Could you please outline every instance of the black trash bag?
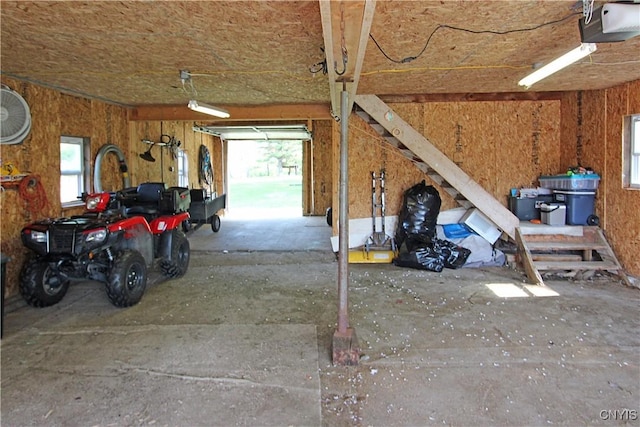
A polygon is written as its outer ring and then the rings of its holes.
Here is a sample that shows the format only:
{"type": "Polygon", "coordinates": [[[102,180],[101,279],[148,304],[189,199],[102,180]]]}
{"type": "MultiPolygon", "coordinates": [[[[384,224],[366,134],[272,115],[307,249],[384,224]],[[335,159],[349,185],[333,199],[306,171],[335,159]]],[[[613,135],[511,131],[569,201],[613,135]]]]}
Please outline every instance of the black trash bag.
{"type": "Polygon", "coordinates": [[[431,243],[435,237],[436,231],[436,223],[441,205],[441,199],[437,190],[431,185],[427,186],[424,180],[405,191],[404,195],[403,204],[398,220],[398,224],[395,237],[396,243],[399,248],[407,239],[407,249],[410,251],[417,248],[420,243],[431,243]]]}
{"type": "Polygon", "coordinates": [[[455,269],[462,267],[466,262],[472,251],[447,240],[436,239],[435,242],[439,248],[438,252],[439,252],[446,268],[455,269]]]}
{"type": "Polygon", "coordinates": [[[425,247],[418,248],[409,252],[401,252],[393,261],[394,265],[401,267],[405,267],[417,269],[426,270],[437,272],[441,272],[445,266],[441,255],[436,252],[432,246],[423,246],[425,247]]]}

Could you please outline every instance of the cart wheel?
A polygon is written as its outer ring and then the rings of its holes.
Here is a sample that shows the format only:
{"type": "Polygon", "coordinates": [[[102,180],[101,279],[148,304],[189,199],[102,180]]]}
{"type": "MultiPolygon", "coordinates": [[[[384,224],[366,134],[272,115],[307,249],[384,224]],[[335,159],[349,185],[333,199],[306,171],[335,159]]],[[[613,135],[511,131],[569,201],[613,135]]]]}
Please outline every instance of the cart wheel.
{"type": "Polygon", "coordinates": [[[192,225],[190,221],[188,220],[186,220],[182,222],[182,229],[185,234],[192,230],[192,225]]]}
{"type": "Polygon", "coordinates": [[[220,217],[216,214],[214,214],[211,218],[210,223],[211,221],[211,227],[213,232],[218,232],[220,229],[221,224],[220,217]]]}
{"type": "Polygon", "coordinates": [[[589,215],[586,221],[587,223],[587,225],[594,226],[598,226],[600,225],[600,221],[598,216],[594,215],[589,215]]]}

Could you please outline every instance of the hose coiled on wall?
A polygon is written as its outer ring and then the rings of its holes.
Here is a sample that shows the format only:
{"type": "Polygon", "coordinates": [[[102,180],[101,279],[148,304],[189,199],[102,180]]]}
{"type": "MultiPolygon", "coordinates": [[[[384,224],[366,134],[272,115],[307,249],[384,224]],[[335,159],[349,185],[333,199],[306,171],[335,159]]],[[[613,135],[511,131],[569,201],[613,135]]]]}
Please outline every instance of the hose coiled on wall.
{"type": "Polygon", "coordinates": [[[40,216],[48,204],[48,200],[44,188],[38,175],[26,175],[20,182],[18,189],[20,197],[24,200],[26,207],[32,218],[36,218],[40,216]]]}
{"type": "Polygon", "coordinates": [[[97,153],[94,168],[94,192],[102,192],[101,175],[101,164],[105,155],[109,153],[113,153],[117,155],[119,161],[123,182],[123,188],[127,188],[130,187],[130,181],[125,156],[118,146],[111,144],[106,144],[101,147],[97,153]]]}

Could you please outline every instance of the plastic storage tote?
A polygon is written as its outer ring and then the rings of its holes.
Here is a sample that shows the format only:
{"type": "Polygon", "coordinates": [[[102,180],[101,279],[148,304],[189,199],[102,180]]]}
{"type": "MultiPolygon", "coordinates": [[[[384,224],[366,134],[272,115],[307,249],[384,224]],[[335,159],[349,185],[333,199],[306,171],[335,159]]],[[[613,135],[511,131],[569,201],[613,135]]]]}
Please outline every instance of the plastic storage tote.
{"type": "Polygon", "coordinates": [[[600,180],[600,176],[596,174],[582,174],[578,175],[565,175],[543,176],[539,176],[540,187],[561,190],[578,190],[583,191],[596,190],[600,180]]]}
{"type": "Polygon", "coordinates": [[[566,204],[567,208],[566,219],[566,223],[570,225],[589,225],[588,220],[590,216],[594,215],[595,197],[595,191],[568,191],[554,190],[554,199],[558,202],[562,202],[566,204]]]}
{"type": "Polygon", "coordinates": [[[534,219],[540,219],[540,203],[553,203],[553,195],[540,195],[533,198],[519,198],[510,196],[508,200],[509,210],[516,215],[518,219],[526,221],[534,219]]]}

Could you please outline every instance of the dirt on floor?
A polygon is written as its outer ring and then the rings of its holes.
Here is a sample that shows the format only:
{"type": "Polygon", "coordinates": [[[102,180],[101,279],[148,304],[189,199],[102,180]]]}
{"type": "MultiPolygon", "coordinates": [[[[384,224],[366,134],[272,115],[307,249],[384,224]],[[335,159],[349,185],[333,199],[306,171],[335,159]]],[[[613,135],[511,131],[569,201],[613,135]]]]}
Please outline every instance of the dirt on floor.
{"type": "Polygon", "coordinates": [[[15,303],[5,319],[5,336],[2,342],[2,425],[70,425],[80,420],[87,425],[321,425],[325,426],[512,425],[640,425],[640,347],[639,290],[623,286],[614,275],[596,275],[587,280],[549,279],[547,288],[527,285],[523,273],[507,268],[458,269],[438,273],[401,268],[388,264],[350,264],[349,317],[361,347],[360,364],[352,367],[334,366],[331,359],[332,338],[337,326],[337,263],[333,253],[325,251],[269,252],[192,252],[190,271],[181,279],[165,280],[156,275],[140,304],[125,310],[110,305],[100,284],[85,282],[73,286],[61,304],[40,310],[15,303]],[[146,356],[131,354],[107,336],[125,339],[146,356]],[[75,356],[64,359],[60,343],[75,356]],[[47,405],[33,405],[34,395],[47,405]],[[94,354],[104,351],[108,361],[94,354]]]}

